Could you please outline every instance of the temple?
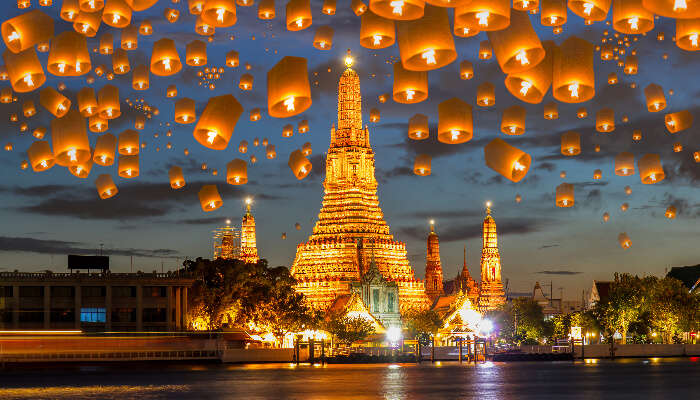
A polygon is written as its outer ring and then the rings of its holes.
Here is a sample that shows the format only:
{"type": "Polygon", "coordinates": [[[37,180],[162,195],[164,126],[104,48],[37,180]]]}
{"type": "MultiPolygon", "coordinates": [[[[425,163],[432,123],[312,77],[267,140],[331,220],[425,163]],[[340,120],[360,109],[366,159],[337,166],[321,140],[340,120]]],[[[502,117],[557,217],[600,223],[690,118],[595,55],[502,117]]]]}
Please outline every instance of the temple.
{"type": "Polygon", "coordinates": [[[454,287],[456,291],[463,292],[467,295],[472,304],[477,304],[479,295],[479,287],[476,281],[474,280],[469,272],[466,260],[466,244],[464,247],[463,262],[462,269],[460,273],[454,280],[454,287]]]}
{"type": "Polygon", "coordinates": [[[232,226],[230,220],[226,220],[226,225],[216,228],[213,232],[213,259],[236,259],[239,257],[240,249],[240,233],[235,226],[232,226]]]}
{"type": "Polygon", "coordinates": [[[497,233],[496,224],[491,214],[490,202],[487,203],[486,216],[483,222],[483,243],[480,263],[481,265],[481,280],[479,289],[478,308],[481,313],[495,309],[506,301],[505,295],[501,279],[501,265],[500,256],[497,243],[497,233]]]}
{"type": "Polygon", "coordinates": [[[425,309],[429,303],[423,283],[415,278],[413,270],[409,264],[404,243],[395,241],[380,209],[377,191],[374,154],[370,145],[368,129],[362,124],[360,81],[358,74],[352,69],[352,59],[349,54],[345,61],[347,67],[340,78],[338,89],[338,127],[332,127],[330,145],[327,153],[324,185],[324,196],[318,219],[307,242],[299,244],[291,271],[297,282],[296,289],[303,294],[313,307],[327,310],[338,296],[351,294],[353,283],[361,282],[372,264],[386,281],[395,282],[398,287],[398,304],[402,313],[412,309],[425,309]]]}
{"type": "Polygon", "coordinates": [[[439,238],[434,229],[434,221],[431,220],[430,227],[430,232],[427,239],[426,264],[425,271],[425,292],[432,302],[438,297],[444,293],[443,282],[443,274],[440,257],[439,248],[439,238]]]}
{"type": "Polygon", "coordinates": [[[259,259],[256,244],[256,234],[255,219],[251,212],[251,205],[252,201],[249,197],[246,201],[246,212],[242,218],[240,246],[240,259],[247,263],[257,263],[259,259]]]}

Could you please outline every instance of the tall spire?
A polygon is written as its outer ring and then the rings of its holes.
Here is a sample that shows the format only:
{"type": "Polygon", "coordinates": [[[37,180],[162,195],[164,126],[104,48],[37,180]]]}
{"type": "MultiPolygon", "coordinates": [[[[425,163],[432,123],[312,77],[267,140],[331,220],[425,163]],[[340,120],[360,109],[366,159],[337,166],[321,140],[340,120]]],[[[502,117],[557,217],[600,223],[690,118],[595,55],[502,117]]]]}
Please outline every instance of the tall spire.
{"type": "Polygon", "coordinates": [[[349,48],[348,53],[345,59],[346,68],[339,81],[338,88],[338,125],[332,135],[334,140],[331,143],[331,147],[341,147],[350,145],[370,147],[367,139],[368,135],[367,131],[363,129],[361,103],[360,80],[358,74],[352,68],[354,61],[349,48]]]}
{"type": "Polygon", "coordinates": [[[430,232],[427,239],[426,267],[425,278],[426,295],[432,300],[433,300],[444,293],[443,284],[443,274],[440,257],[439,248],[439,238],[434,229],[434,221],[430,220],[430,232]]]}
{"type": "Polygon", "coordinates": [[[505,302],[505,292],[504,294],[501,278],[501,262],[497,242],[497,230],[495,221],[491,215],[491,202],[486,202],[486,215],[483,222],[483,244],[480,263],[481,269],[481,278],[479,300],[479,308],[482,312],[493,309],[505,302]]]}
{"type": "Polygon", "coordinates": [[[256,242],[256,230],[255,219],[251,212],[252,198],[246,198],[246,214],[242,217],[241,232],[241,243],[240,258],[247,263],[257,263],[258,259],[258,254],[256,242]]]}

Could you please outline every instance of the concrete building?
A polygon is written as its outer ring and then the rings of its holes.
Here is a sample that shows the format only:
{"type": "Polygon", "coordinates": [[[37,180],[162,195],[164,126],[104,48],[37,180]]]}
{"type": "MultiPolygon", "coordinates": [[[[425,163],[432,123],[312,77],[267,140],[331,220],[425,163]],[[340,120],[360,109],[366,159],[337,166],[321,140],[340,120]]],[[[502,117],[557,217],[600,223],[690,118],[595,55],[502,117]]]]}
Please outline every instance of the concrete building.
{"type": "Polygon", "coordinates": [[[186,321],[188,288],[192,286],[194,279],[180,276],[176,273],[112,273],[107,270],[101,273],[56,273],[48,271],[43,273],[0,272],[0,329],[17,330],[71,330],[94,331],[177,331],[186,329],[186,321]]]}

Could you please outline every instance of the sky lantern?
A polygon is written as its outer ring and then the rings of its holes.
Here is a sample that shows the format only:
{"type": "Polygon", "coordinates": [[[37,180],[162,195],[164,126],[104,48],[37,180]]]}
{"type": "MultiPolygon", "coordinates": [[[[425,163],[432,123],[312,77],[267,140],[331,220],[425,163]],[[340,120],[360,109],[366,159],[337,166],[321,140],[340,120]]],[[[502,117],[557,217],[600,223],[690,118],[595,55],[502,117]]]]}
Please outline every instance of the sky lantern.
{"type": "Polygon", "coordinates": [[[303,145],[301,150],[303,155],[307,157],[311,155],[312,153],[312,147],[310,142],[305,142],[303,145]]]}
{"type": "Polygon", "coordinates": [[[600,56],[601,60],[605,61],[613,59],[615,55],[615,48],[611,42],[608,42],[603,44],[600,49],[600,56]]]}
{"type": "Polygon", "coordinates": [[[46,79],[43,69],[39,60],[33,47],[18,53],[14,53],[8,50],[3,53],[3,57],[7,70],[8,78],[14,91],[20,93],[24,93],[32,91],[42,86],[46,79]]]}
{"type": "Polygon", "coordinates": [[[174,83],[173,85],[169,85],[166,90],[166,97],[168,98],[172,98],[177,97],[178,94],[177,87],[174,83]]]}
{"type": "Polygon", "coordinates": [[[312,170],[312,165],[310,162],[303,154],[300,150],[295,150],[289,155],[288,165],[296,178],[300,180],[304,179],[312,170]]]}
{"type": "Polygon", "coordinates": [[[182,66],[174,41],[172,39],[164,38],[154,43],[151,55],[150,64],[150,69],[153,74],[159,76],[169,76],[177,73],[181,70],[182,66]]]}
{"type": "Polygon", "coordinates": [[[484,156],[486,165],[506,178],[513,182],[518,182],[524,178],[528,171],[531,163],[531,156],[519,149],[511,145],[499,138],[495,138],[484,147],[484,156]]]}
{"type": "Polygon", "coordinates": [[[267,86],[268,112],[270,116],[278,118],[285,118],[300,114],[309,108],[312,103],[308,78],[307,65],[307,59],[300,57],[296,57],[288,56],[283,58],[267,72],[267,86]]]}
{"type": "Polygon", "coordinates": [[[3,22],[0,28],[2,35],[2,39],[9,50],[16,53],[26,50],[41,42],[48,42],[54,35],[54,23],[51,17],[39,10],[33,10],[28,12],[7,20],[3,22]]]}
{"type": "Polygon", "coordinates": [[[28,158],[34,172],[41,172],[50,169],[55,163],[54,156],[48,141],[43,141],[39,140],[32,143],[27,151],[28,158]]]}
{"type": "Polygon", "coordinates": [[[472,25],[472,21],[464,19],[460,20],[456,18],[454,18],[453,32],[455,36],[466,38],[467,37],[471,37],[475,36],[481,32],[476,26],[472,25]]]}
{"type": "Polygon", "coordinates": [[[380,49],[388,47],[394,44],[395,40],[395,24],[393,20],[383,18],[369,11],[361,15],[360,42],[361,46],[371,49],[380,49]]]}
{"type": "Polygon", "coordinates": [[[540,103],[552,84],[553,58],[556,46],[553,41],[546,41],[542,43],[545,53],[545,57],[538,64],[531,68],[524,71],[509,74],[505,80],[505,86],[511,94],[522,101],[533,104],[540,103]]]}
{"type": "Polygon", "coordinates": [[[190,14],[195,15],[200,15],[203,9],[204,4],[207,0],[188,0],[188,6],[190,14]]]}
{"type": "Polygon", "coordinates": [[[210,98],[195,127],[193,133],[195,139],[204,146],[216,150],[222,150],[226,148],[239,118],[243,111],[243,108],[233,95],[223,95],[210,98]]]}
{"type": "Polygon", "coordinates": [[[149,73],[147,66],[143,65],[139,65],[134,68],[132,75],[132,89],[142,91],[148,89],[150,84],[149,73]]]}
{"type": "Polygon", "coordinates": [[[304,119],[298,123],[298,132],[301,133],[307,133],[309,130],[309,124],[308,120],[304,119]]]}
{"type": "Polygon", "coordinates": [[[130,129],[128,129],[120,133],[119,137],[118,148],[118,153],[121,155],[132,155],[139,154],[140,141],[139,138],[139,133],[130,129]]]}
{"type": "Polygon", "coordinates": [[[550,26],[555,27],[564,25],[567,21],[567,4],[566,0],[542,0],[540,6],[540,21],[543,26],[550,26]]]}
{"type": "Polygon", "coordinates": [[[642,0],[613,0],[613,27],[616,31],[627,34],[642,34],[648,32],[654,28],[654,13],[643,7],[642,0]]]}
{"type": "Polygon", "coordinates": [[[466,60],[462,60],[460,63],[460,78],[463,80],[468,80],[472,78],[474,76],[474,72],[473,65],[470,61],[466,60]]]}
{"type": "Polygon", "coordinates": [[[146,120],[146,116],[144,115],[137,115],[135,118],[134,124],[134,128],[138,130],[143,130],[145,127],[146,120]]]}
{"type": "Polygon", "coordinates": [[[412,71],[404,68],[401,61],[396,61],[393,65],[393,98],[397,103],[408,104],[418,103],[424,101],[428,96],[428,71],[412,71]]]}
{"type": "Polygon", "coordinates": [[[561,134],[561,153],[566,156],[575,156],[581,153],[580,135],[579,132],[569,131],[561,134]]]}
{"type": "Polygon", "coordinates": [[[515,10],[522,11],[532,11],[533,13],[537,11],[539,7],[539,0],[513,0],[513,7],[515,10]]]}
{"type": "Polygon", "coordinates": [[[89,117],[88,122],[88,127],[91,132],[96,133],[101,133],[106,131],[109,127],[107,119],[103,118],[98,114],[96,114],[89,117]]]}
{"type": "Polygon", "coordinates": [[[593,177],[594,180],[598,180],[602,179],[602,171],[600,169],[596,169],[594,172],[593,177]]]}
{"type": "Polygon", "coordinates": [[[275,145],[269,144],[266,147],[266,158],[269,159],[273,159],[275,158],[277,154],[275,149],[275,145]]]}
{"type": "Polygon", "coordinates": [[[605,212],[602,217],[603,217],[603,222],[608,222],[610,218],[610,216],[608,212],[605,212]]]}
{"type": "Polygon", "coordinates": [[[226,179],[228,184],[235,185],[242,185],[248,183],[247,170],[247,163],[241,159],[237,158],[230,161],[227,165],[227,175],[226,179]]]}
{"type": "Polygon", "coordinates": [[[605,20],[609,11],[611,3],[611,0],[568,0],[568,5],[572,12],[587,21],[601,21],[605,20]]]}
{"type": "Polygon", "coordinates": [[[700,1],[696,0],[642,0],[643,7],[651,12],[665,17],[674,18],[678,20],[696,18],[700,18],[700,1]]]}
{"type": "Polygon", "coordinates": [[[108,25],[117,28],[124,28],[130,24],[132,15],[132,9],[128,6],[124,0],[107,0],[102,15],[102,21],[108,25]]]}
{"type": "Polygon", "coordinates": [[[184,187],[186,183],[183,172],[182,168],[178,166],[172,166],[169,170],[168,174],[171,188],[176,190],[184,187]]]}
{"type": "Polygon", "coordinates": [[[314,37],[313,45],[316,49],[323,50],[330,50],[332,46],[333,42],[334,31],[331,26],[324,25],[317,28],[314,37]]]}
{"type": "Polygon", "coordinates": [[[544,105],[543,112],[544,118],[548,120],[553,120],[558,119],[558,107],[557,103],[553,102],[551,102],[544,105]]]}
{"type": "Polygon", "coordinates": [[[664,214],[664,216],[668,219],[675,219],[677,214],[677,209],[675,206],[671,205],[669,205],[664,214]]]}
{"type": "Polygon", "coordinates": [[[573,207],[575,203],[574,185],[567,183],[562,183],[556,187],[556,206],[564,208],[573,207]]]}
{"type": "Polygon", "coordinates": [[[81,11],[88,12],[94,12],[102,10],[104,6],[105,1],[103,0],[79,0],[79,6],[81,11]]]}
{"type": "MultiPolygon", "coordinates": [[[[700,16],[693,19],[676,19],[676,45],[683,50],[692,51],[696,51],[700,50],[700,46],[698,40],[700,33],[700,16]]],[[[700,6],[700,2],[696,2],[694,6],[696,9],[700,6]]]]}
{"type": "Polygon", "coordinates": [[[12,88],[10,87],[5,87],[0,90],[0,103],[4,104],[8,104],[12,102],[13,101],[13,97],[12,88]]]}
{"type": "Polygon", "coordinates": [[[260,108],[255,108],[250,110],[250,121],[257,121],[261,119],[261,112],[260,108]]]}
{"type": "Polygon", "coordinates": [[[624,73],[628,75],[633,75],[637,74],[638,68],[638,60],[636,56],[631,54],[625,58],[624,67],[624,73]]]}
{"type": "Polygon", "coordinates": [[[473,124],[472,107],[468,104],[460,99],[456,98],[452,98],[441,102],[438,106],[438,141],[450,144],[457,144],[466,142],[472,139],[473,135],[473,124]]]}
{"type": "Polygon", "coordinates": [[[286,6],[286,22],[287,30],[292,31],[299,31],[308,28],[312,23],[312,17],[310,5],[310,0],[290,0],[286,6]]]}
{"type": "Polygon", "coordinates": [[[532,26],[528,13],[523,11],[513,11],[511,14],[511,21],[509,26],[504,29],[496,31],[488,31],[487,35],[493,47],[496,58],[502,71],[506,74],[521,72],[530,69],[535,66],[543,60],[545,56],[545,50],[532,26]]]}
{"type": "Polygon", "coordinates": [[[96,188],[99,196],[102,199],[106,199],[110,198],[114,196],[119,192],[110,174],[101,174],[95,181],[96,188]]]}
{"type": "Polygon", "coordinates": [[[200,15],[203,20],[208,24],[215,27],[230,27],[236,24],[237,20],[235,0],[206,0],[203,7],[200,15]]]}
{"type": "Polygon", "coordinates": [[[587,109],[584,107],[580,107],[579,109],[578,107],[576,114],[579,119],[583,119],[587,117],[588,115],[587,109]]]}
{"type": "Polygon", "coordinates": [[[505,29],[510,25],[511,5],[511,0],[472,0],[472,1],[455,9],[455,25],[459,24],[473,27],[481,31],[495,31],[505,29]]]}
{"type": "Polygon", "coordinates": [[[220,196],[216,185],[203,185],[198,194],[199,199],[201,207],[204,212],[210,212],[215,210],[221,207],[223,203],[221,196],[220,196]]]}
{"type": "Polygon", "coordinates": [[[180,15],[180,11],[176,9],[170,8],[165,8],[163,12],[163,15],[166,20],[170,23],[174,23],[178,21],[180,15]]]}
{"type": "Polygon", "coordinates": [[[351,0],[351,8],[355,14],[356,16],[360,16],[364,14],[368,9],[367,5],[361,0],[351,0]]]}
{"type": "Polygon", "coordinates": [[[593,60],[594,46],[588,41],[572,36],[563,42],[561,46],[555,48],[553,62],[553,94],[554,98],[562,102],[569,103],[578,103],[587,101],[593,98],[595,94],[595,86],[593,60]]]}
{"type": "Polygon", "coordinates": [[[138,29],[139,30],[139,34],[146,36],[148,36],[152,34],[153,33],[153,29],[151,21],[147,19],[142,21],[141,22],[138,29]]]}
{"type": "Polygon", "coordinates": [[[631,247],[632,243],[632,242],[627,233],[623,232],[618,235],[618,241],[620,245],[623,249],[627,249],[631,247]]]}
{"type": "Polygon", "coordinates": [[[642,138],[642,134],[641,130],[637,129],[636,128],[633,132],[632,139],[635,141],[640,141],[642,138]]]}
{"type": "Polygon", "coordinates": [[[63,117],[52,120],[51,127],[52,146],[57,164],[65,166],[84,163],[91,155],[85,120],[77,111],[70,109],[63,117]]]}
{"type": "Polygon", "coordinates": [[[231,67],[238,67],[239,63],[239,54],[236,50],[232,50],[226,53],[226,63],[225,61],[226,66],[231,67]]]}
{"type": "Polygon", "coordinates": [[[101,35],[99,43],[99,53],[105,55],[109,55],[113,54],[114,49],[113,48],[113,35],[110,33],[105,33],[101,35]]]}
{"type": "Polygon", "coordinates": [[[700,151],[695,151],[693,154],[694,160],[696,163],[700,163],[700,151]]]}
{"type": "Polygon", "coordinates": [[[246,140],[242,140],[239,145],[238,150],[240,153],[245,154],[247,151],[248,147],[248,143],[246,140]]]}
{"type": "Polygon", "coordinates": [[[77,16],[73,22],[73,29],[78,33],[87,37],[94,37],[99,29],[101,22],[101,12],[87,12],[81,11],[77,16]]]}
{"type": "Polygon", "coordinates": [[[413,20],[421,18],[424,16],[425,0],[370,0],[369,9],[374,13],[384,18],[395,20],[413,20]]]}
{"type": "MultiPolygon", "coordinates": [[[[240,76],[239,84],[239,88],[244,91],[248,91],[252,90],[253,86],[253,79],[254,81],[253,75],[246,73],[240,76]]],[[[268,101],[269,103],[269,99],[268,97],[268,101]]]]}
{"type": "Polygon", "coordinates": [[[491,59],[493,53],[493,49],[491,43],[487,40],[483,40],[482,42],[481,40],[479,47],[478,58],[482,60],[486,60],[491,59]]]}
{"type": "Polygon", "coordinates": [[[606,133],[614,131],[615,127],[614,114],[614,110],[610,108],[604,108],[599,110],[596,114],[596,131],[606,133]]]}
{"type": "Polygon", "coordinates": [[[521,135],[525,132],[526,114],[526,109],[518,105],[514,105],[503,110],[501,122],[501,131],[507,135],[521,135]]]}
{"type": "Polygon", "coordinates": [[[60,18],[68,22],[73,22],[77,16],[80,11],[80,6],[79,8],[78,0],[63,0],[61,5],[60,14],[60,18]]]}
{"type": "Polygon", "coordinates": [[[85,162],[77,164],[71,165],[68,168],[70,173],[75,176],[82,179],[86,179],[89,175],[92,167],[93,166],[93,162],[91,158],[88,158],[85,162]]]}
{"type": "Polygon", "coordinates": [[[131,178],[135,178],[139,176],[139,154],[133,155],[119,155],[118,160],[118,174],[120,177],[129,179],[131,178]]]}
{"type": "Polygon", "coordinates": [[[125,0],[128,5],[135,11],[143,11],[151,7],[156,4],[158,0],[125,0]]]}
{"type": "Polygon", "coordinates": [[[428,139],[429,135],[429,131],[428,116],[421,114],[416,114],[409,119],[408,130],[408,138],[415,140],[423,140],[428,139]]]}
{"type": "MultiPolygon", "coordinates": [[[[36,114],[36,108],[34,102],[31,100],[26,100],[23,104],[23,105],[22,109],[24,117],[28,118],[31,117],[36,114]]],[[[42,89],[43,92],[46,89],[42,89]]]]}
{"type": "Polygon", "coordinates": [[[682,131],[691,127],[693,123],[694,118],[689,110],[684,110],[678,112],[666,114],[665,117],[665,125],[667,129],[670,133],[676,133],[682,131]]]}
{"type": "Polygon", "coordinates": [[[47,130],[46,127],[41,126],[36,128],[35,128],[33,132],[32,133],[33,137],[40,140],[43,139],[46,134],[47,130]]]}
{"type": "MultiPolygon", "coordinates": [[[[267,145],[269,142],[268,138],[263,138],[261,142],[262,144],[262,146],[267,146],[267,145]]],[[[254,138],[254,145],[257,146],[257,144],[255,144],[256,140],[254,138]]]]}
{"type": "Polygon", "coordinates": [[[454,61],[457,55],[446,8],[430,6],[425,6],[425,16],[417,20],[399,22],[397,29],[397,39],[402,63],[404,68],[415,71],[426,71],[440,68],[454,61]]]}
{"type": "Polygon", "coordinates": [[[614,166],[615,174],[619,176],[629,176],[635,174],[634,159],[634,154],[627,152],[622,152],[617,154],[614,161],[614,166]]]}
{"type": "Polygon", "coordinates": [[[51,87],[46,87],[40,91],[40,104],[56,117],[59,118],[65,115],[71,107],[71,101],[66,97],[51,87]]]}
{"type": "Polygon", "coordinates": [[[515,202],[518,203],[520,203],[522,200],[522,196],[520,194],[516,194],[515,198],[515,202]]]}
{"type": "Polygon", "coordinates": [[[639,169],[641,182],[644,184],[654,184],[660,182],[666,177],[658,154],[650,153],[639,158],[637,165],[639,169]]]}
{"type": "Polygon", "coordinates": [[[666,100],[664,92],[662,87],[656,84],[652,83],[645,87],[644,92],[645,95],[647,108],[649,112],[657,112],[665,109],[666,105],[666,100]]]}
{"type": "Polygon", "coordinates": [[[97,164],[103,166],[110,166],[114,164],[115,149],[117,142],[117,140],[115,136],[109,133],[104,134],[99,136],[97,140],[95,148],[93,152],[93,161],[97,164]]]}
{"type": "Polygon", "coordinates": [[[98,112],[101,117],[108,120],[118,118],[121,114],[120,107],[119,92],[118,88],[112,85],[106,85],[98,91],[98,112]]]}
{"type": "Polygon", "coordinates": [[[618,83],[618,78],[616,73],[614,72],[612,72],[608,74],[608,78],[607,80],[608,84],[613,85],[618,83]]]}
{"type": "Polygon", "coordinates": [[[120,48],[128,51],[132,50],[136,50],[138,47],[138,29],[135,25],[130,25],[121,30],[120,48]]]}
{"type": "Polygon", "coordinates": [[[258,12],[257,14],[259,19],[263,20],[267,20],[274,19],[276,15],[275,12],[275,0],[260,0],[258,7],[258,12]]]}
{"type": "Polygon", "coordinates": [[[47,66],[47,70],[52,74],[58,76],[80,76],[90,71],[91,67],[91,62],[86,40],[83,36],[71,31],[64,31],[52,39],[51,46],[48,57],[47,66]]]}
{"type": "Polygon", "coordinates": [[[414,161],[413,171],[415,175],[422,176],[426,176],[431,175],[431,165],[432,157],[427,154],[417,154],[414,161]]]}
{"type": "Polygon", "coordinates": [[[202,66],[207,64],[207,56],[206,43],[202,41],[198,40],[193,40],[186,45],[186,64],[190,66],[202,66]]]}
{"type": "Polygon", "coordinates": [[[495,105],[495,88],[493,84],[489,82],[482,82],[477,88],[477,105],[484,107],[490,107],[495,105]]]}
{"type": "Polygon", "coordinates": [[[322,8],[322,13],[328,15],[335,15],[336,11],[336,0],[324,0],[322,8]]]}
{"type": "Polygon", "coordinates": [[[200,35],[205,36],[210,36],[214,35],[215,31],[215,27],[207,23],[202,19],[201,14],[196,18],[195,25],[195,32],[200,35]]]}
{"type": "Polygon", "coordinates": [[[130,65],[128,57],[126,51],[120,48],[115,50],[112,56],[112,65],[114,73],[120,75],[128,73],[130,70],[130,65]]]}
{"type": "Polygon", "coordinates": [[[195,105],[195,101],[192,99],[184,97],[176,101],[175,106],[174,117],[175,123],[185,124],[189,124],[195,122],[196,118],[195,105]]]}

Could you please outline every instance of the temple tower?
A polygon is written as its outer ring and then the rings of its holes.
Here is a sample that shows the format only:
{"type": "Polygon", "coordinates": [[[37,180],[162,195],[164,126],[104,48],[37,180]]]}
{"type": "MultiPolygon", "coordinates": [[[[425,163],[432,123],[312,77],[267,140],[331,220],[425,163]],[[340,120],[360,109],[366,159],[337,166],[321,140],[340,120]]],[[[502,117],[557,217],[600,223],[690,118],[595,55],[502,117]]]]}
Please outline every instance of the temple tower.
{"type": "Polygon", "coordinates": [[[433,301],[438,297],[444,293],[443,284],[443,274],[440,257],[439,248],[439,238],[434,229],[434,221],[430,220],[430,232],[427,239],[427,244],[425,278],[425,294],[433,301]]]}
{"type": "Polygon", "coordinates": [[[240,233],[235,226],[232,226],[230,220],[226,220],[226,225],[216,228],[213,232],[213,258],[216,259],[220,258],[225,259],[238,259],[240,252],[240,233]]]}
{"type": "Polygon", "coordinates": [[[246,201],[246,214],[242,217],[241,232],[241,240],[240,259],[247,263],[257,263],[259,259],[256,244],[256,234],[255,219],[251,212],[251,207],[252,199],[248,198],[246,201]]]}
{"type": "Polygon", "coordinates": [[[471,276],[469,272],[466,260],[466,245],[464,246],[463,263],[462,270],[455,280],[455,286],[457,290],[466,293],[472,304],[477,304],[479,295],[479,288],[475,280],[471,276]]]}
{"type": "Polygon", "coordinates": [[[326,168],[322,206],[312,233],[307,242],[299,244],[291,271],[297,282],[296,290],[305,295],[308,302],[315,308],[327,309],[338,295],[350,294],[351,283],[358,282],[369,269],[372,254],[379,271],[386,280],[397,282],[399,289],[399,304],[402,311],[414,308],[424,308],[428,306],[423,283],[415,278],[407,258],[405,244],[394,240],[379,204],[375,171],[374,154],[370,145],[368,128],[362,126],[360,82],[358,74],[351,68],[354,63],[349,53],[346,59],[346,68],[340,78],[338,86],[338,117],[337,128],[332,127],[330,145],[326,158],[326,168]]]}
{"type": "Polygon", "coordinates": [[[491,215],[490,202],[487,202],[486,216],[483,222],[483,245],[480,263],[481,267],[481,279],[479,291],[478,308],[482,313],[494,309],[499,305],[505,303],[505,295],[501,279],[501,262],[497,242],[497,231],[495,221],[491,215]]]}

